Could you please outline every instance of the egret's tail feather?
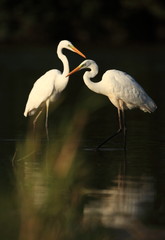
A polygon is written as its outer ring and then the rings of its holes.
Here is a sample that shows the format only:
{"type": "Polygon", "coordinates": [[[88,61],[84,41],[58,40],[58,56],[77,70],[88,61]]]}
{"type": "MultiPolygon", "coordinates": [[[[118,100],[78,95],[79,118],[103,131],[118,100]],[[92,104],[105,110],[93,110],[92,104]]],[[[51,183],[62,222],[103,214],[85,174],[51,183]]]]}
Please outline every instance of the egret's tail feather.
{"type": "Polygon", "coordinates": [[[34,115],[35,114],[37,109],[32,109],[31,111],[25,110],[24,115],[25,117],[34,115]]]}
{"type": "Polygon", "coordinates": [[[145,105],[141,107],[141,111],[142,110],[145,112],[149,112],[150,113],[154,112],[157,108],[157,106],[152,99],[151,101],[146,104],[145,105]]]}

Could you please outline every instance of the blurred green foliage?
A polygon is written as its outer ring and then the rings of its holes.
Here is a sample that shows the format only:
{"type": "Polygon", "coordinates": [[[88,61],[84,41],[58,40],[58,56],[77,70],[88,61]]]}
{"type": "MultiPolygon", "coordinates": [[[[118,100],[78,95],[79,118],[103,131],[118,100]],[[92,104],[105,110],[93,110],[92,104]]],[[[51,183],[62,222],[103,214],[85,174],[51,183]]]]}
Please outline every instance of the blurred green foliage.
{"type": "Polygon", "coordinates": [[[165,5],[163,0],[82,0],[84,1],[76,0],[46,0],[48,1],[42,0],[18,0],[14,1],[10,0],[0,0],[0,43],[49,43],[67,38],[67,39],[79,41],[87,43],[91,41],[99,42],[102,41],[107,41],[113,44],[119,44],[137,42],[154,42],[159,43],[165,41],[165,5]]]}
{"type": "Polygon", "coordinates": [[[13,158],[13,164],[16,182],[16,197],[19,219],[18,233],[19,237],[16,239],[25,240],[29,240],[38,239],[43,240],[50,239],[77,239],[77,235],[81,231],[82,225],[82,215],[83,197],[85,184],[89,171],[86,166],[82,152],[78,152],[82,132],[87,120],[88,114],[84,112],[84,108],[79,110],[74,115],[69,122],[69,118],[67,126],[62,123],[61,127],[65,135],[62,140],[56,139],[50,142],[41,141],[40,134],[39,132],[28,131],[27,136],[24,141],[17,143],[16,151],[13,158]]]}

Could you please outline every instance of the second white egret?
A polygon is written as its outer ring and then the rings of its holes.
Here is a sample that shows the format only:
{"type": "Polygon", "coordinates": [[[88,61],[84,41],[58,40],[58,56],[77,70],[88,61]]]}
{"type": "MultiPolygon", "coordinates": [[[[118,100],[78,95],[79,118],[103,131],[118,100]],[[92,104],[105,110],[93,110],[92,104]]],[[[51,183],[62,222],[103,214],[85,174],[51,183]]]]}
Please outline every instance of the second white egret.
{"type": "Polygon", "coordinates": [[[108,70],[104,73],[101,81],[97,82],[92,82],[89,78],[94,78],[98,73],[98,66],[95,61],[91,60],[84,60],[80,65],[70,72],[67,76],[69,76],[79,70],[84,69],[88,69],[91,71],[86,71],[83,76],[84,81],[87,87],[91,90],[97,93],[107,96],[112,103],[117,109],[118,111],[119,125],[119,129],[112,135],[96,147],[99,148],[113,137],[120,133],[122,130],[124,133],[124,149],[126,146],[126,127],[125,123],[124,110],[129,109],[138,108],[145,112],[149,112],[150,113],[155,111],[157,107],[153,100],[149,97],[142,87],[129,75],[125,72],[113,69],[114,70],[108,70]]]}

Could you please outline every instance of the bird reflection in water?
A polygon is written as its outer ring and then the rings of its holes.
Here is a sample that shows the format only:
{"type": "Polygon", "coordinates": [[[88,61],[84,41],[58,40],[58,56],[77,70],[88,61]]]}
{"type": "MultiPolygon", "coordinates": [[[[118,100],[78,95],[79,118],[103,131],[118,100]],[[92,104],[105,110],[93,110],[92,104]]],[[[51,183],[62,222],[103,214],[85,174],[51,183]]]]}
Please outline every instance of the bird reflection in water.
{"type": "Polygon", "coordinates": [[[154,182],[152,178],[148,177],[139,177],[139,179],[130,176],[126,176],[125,171],[126,170],[125,166],[126,162],[121,161],[119,166],[118,175],[114,179],[112,183],[112,187],[104,189],[89,189],[87,193],[87,197],[88,201],[84,208],[83,215],[83,220],[85,225],[89,225],[91,224],[96,225],[100,224],[105,227],[123,228],[126,229],[133,225],[137,221],[147,216],[147,213],[150,207],[153,205],[155,192],[154,191],[154,182]]]}

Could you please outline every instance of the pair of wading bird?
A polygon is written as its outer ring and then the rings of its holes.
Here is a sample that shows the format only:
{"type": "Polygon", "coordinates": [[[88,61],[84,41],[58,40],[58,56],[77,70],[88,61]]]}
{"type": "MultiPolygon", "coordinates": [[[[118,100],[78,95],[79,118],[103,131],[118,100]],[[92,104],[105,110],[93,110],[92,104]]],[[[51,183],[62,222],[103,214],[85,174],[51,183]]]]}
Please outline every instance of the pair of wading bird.
{"type": "Polygon", "coordinates": [[[50,70],[47,72],[36,81],[29,95],[24,114],[25,117],[34,115],[36,112],[36,116],[33,123],[35,124],[44,107],[46,106],[46,117],[45,124],[47,136],[48,136],[48,111],[50,102],[55,101],[58,95],[64,90],[67,85],[70,75],[82,69],[90,69],[83,74],[83,79],[87,87],[91,90],[97,93],[107,96],[112,103],[118,110],[119,125],[119,129],[111,136],[96,147],[99,148],[107,142],[112,138],[121,132],[123,132],[124,138],[124,149],[126,146],[126,128],[125,123],[124,110],[127,109],[139,108],[145,112],[149,112],[150,113],[155,111],[157,107],[153,100],[150,98],[144,90],[131,76],[124,72],[117,70],[109,70],[104,73],[101,81],[97,82],[92,82],[90,79],[95,77],[98,73],[98,67],[96,63],[92,60],[85,60],[77,67],[73,71],[69,72],[69,65],[67,57],[63,53],[62,51],[64,48],[72,51],[86,58],[84,54],[74,47],[72,43],[66,40],[62,40],[58,45],[57,50],[57,54],[59,58],[63,64],[63,70],[62,74],[59,70],[55,69],[50,70]]]}

